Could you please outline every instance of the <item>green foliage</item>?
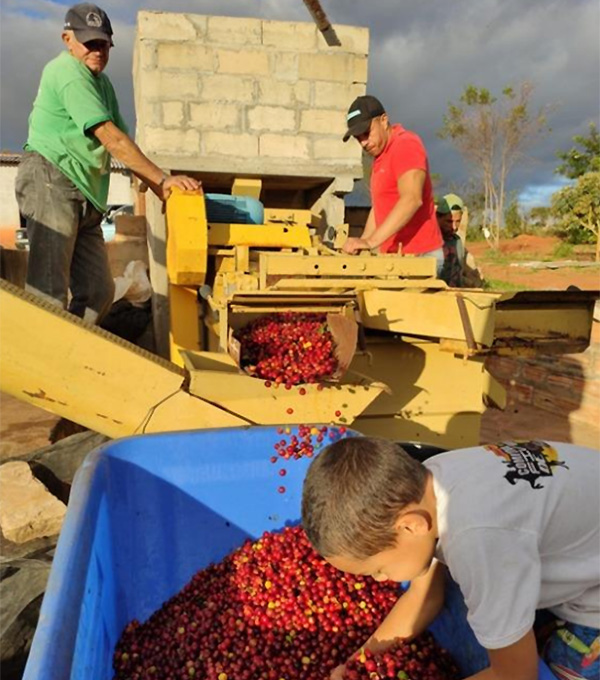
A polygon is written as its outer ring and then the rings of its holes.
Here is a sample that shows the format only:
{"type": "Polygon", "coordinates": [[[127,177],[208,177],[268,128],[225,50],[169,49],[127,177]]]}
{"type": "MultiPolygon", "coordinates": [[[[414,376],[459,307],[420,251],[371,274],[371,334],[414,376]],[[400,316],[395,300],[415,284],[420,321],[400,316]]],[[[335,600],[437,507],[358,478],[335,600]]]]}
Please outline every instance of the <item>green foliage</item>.
{"type": "Polygon", "coordinates": [[[560,151],[556,154],[559,159],[563,161],[556,169],[556,173],[561,174],[571,179],[576,179],[587,173],[600,171],[600,135],[594,122],[589,123],[589,136],[578,135],[574,136],[573,140],[580,148],[574,147],[567,151],[560,151]]]}
{"type": "Polygon", "coordinates": [[[519,204],[517,198],[513,197],[505,210],[504,217],[504,222],[505,226],[504,231],[504,236],[511,238],[527,232],[526,226],[528,225],[521,214],[519,204]]]}
{"type": "Polygon", "coordinates": [[[572,259],[574,251],[574,247],[571,243],[567,243],[563,241],[557,245],[552,254],[552,260],[563,259],[572,259]]]}
{"type": "Polygon", "coordinates": [[[483,285],[484,290],[498,291],[503,292],[510,292],[526,290],[531,290],[530,287],[522,284],[509,282],[496,279],[485,279],[483,285]]]}
{"type": "Polygon", "coordinates": [[[535,206],[529,212],[529,221],[534,232],[541,231],[547,228],[550,224],[552,218],[550,206],[535,206]]]}
{"type": "Polygon", "coordinates": [[[551,211],[557,222],[558,228],[568,235],[570,243],[584,243],[597,242],[600,234],[600,172],[589,172],[579,177],[574,184],[567,186],[555,193],[552,197],[551,211]]]}

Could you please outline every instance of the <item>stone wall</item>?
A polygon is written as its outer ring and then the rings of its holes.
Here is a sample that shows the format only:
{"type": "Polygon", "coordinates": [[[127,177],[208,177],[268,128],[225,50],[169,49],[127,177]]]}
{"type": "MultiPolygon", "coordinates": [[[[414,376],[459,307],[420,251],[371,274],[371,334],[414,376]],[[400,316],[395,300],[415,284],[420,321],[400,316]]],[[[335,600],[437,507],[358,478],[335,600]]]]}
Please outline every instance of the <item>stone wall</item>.
{"type": "Polygon", "coordinates": [[[223,173],[228,180],[237,175],[262,177],[268,188],[268,177],[277,177],[278,184],[305,191],[304,198],[316,212],[323,210],[329,223],[343,223],[343,202],[340,196],[352,189],[354,179],[362,176],[360,146],[342,142],[347,108],[355,97],[365,92],[367,77],[368,29],[349,26],[335,26],[342,47],[329,47],[314,24],[144,11],[138,14],[134,59],[134,82],[137,122],[137,141],[146,154],[164,169],[203,173],[223,173]],[[323,195],[332,195],[339,200],[324,203],[323,195]]]}

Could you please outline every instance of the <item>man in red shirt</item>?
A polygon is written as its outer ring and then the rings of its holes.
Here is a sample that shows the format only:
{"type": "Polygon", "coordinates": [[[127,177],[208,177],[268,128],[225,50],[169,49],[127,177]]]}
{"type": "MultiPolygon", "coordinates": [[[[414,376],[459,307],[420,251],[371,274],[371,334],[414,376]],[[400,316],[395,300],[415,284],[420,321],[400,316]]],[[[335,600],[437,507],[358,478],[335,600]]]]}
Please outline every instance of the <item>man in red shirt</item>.
{"type": "Polygon", "coordinates": [[[358,97],[349,108],[347,116],[348,129],[343,139],[346,143],[351,136],[357,140],[365,152],[374,157],[370,186],[372,199],[372,208],[360,238],[349,238],[344,246],[344,252],[352,254],[365,249],[377,250],[381,253],[396,253],[401,248],[401,253],[436,258],[438,276],[443,264],[443,239],[437,222],[428,162],[426,151],[421,139],[414,133],[397,124],[392,125],[381,103],[376,97],[366,95],[358,97]]]}

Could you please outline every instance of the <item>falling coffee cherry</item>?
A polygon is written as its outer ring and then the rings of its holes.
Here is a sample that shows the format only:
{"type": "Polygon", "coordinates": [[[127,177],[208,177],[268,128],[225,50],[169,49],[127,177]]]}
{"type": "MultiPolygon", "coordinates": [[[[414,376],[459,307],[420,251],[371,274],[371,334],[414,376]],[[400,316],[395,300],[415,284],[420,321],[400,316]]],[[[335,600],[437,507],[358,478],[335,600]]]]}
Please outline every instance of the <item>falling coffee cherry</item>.
{"type": "Polygon", "coordinates": [[[286,489],[286,487],[284,486],[279,486],[278,488],[278,492],[281,494],[285,493],[286,489]]]}

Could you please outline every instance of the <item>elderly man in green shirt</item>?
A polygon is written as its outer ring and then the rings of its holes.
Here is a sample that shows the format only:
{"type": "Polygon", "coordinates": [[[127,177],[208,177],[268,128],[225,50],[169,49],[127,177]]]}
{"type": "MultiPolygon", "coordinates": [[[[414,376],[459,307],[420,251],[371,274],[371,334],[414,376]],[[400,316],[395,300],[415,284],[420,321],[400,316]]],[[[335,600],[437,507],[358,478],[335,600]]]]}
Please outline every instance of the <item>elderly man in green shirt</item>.
{"type": "Polygon", "coordinates": [[[62,38],[67,49],[47,64],[43,71],[38,91],[29,120],[29,133],[16,182],[17,202],[26,226],[30,247],[27,280],[27,289],[57,305],[67,308],[69,288],[71,292],[69,311],[93,323],[98,323],[111,306],[114,294],[114,286],[100,224],[107,204],[111,155],[119,160],[154,191],[161,200],[166,200],[173,186],[188,190],[199,189],[199,182],[187,176],[169,176],[147,158],[128,135],[111,82],[103,72],[109,60],[113,32],[110,20],[104,11],[95,5],[83,3],[72,6],[66,14],[62,38]]]}

